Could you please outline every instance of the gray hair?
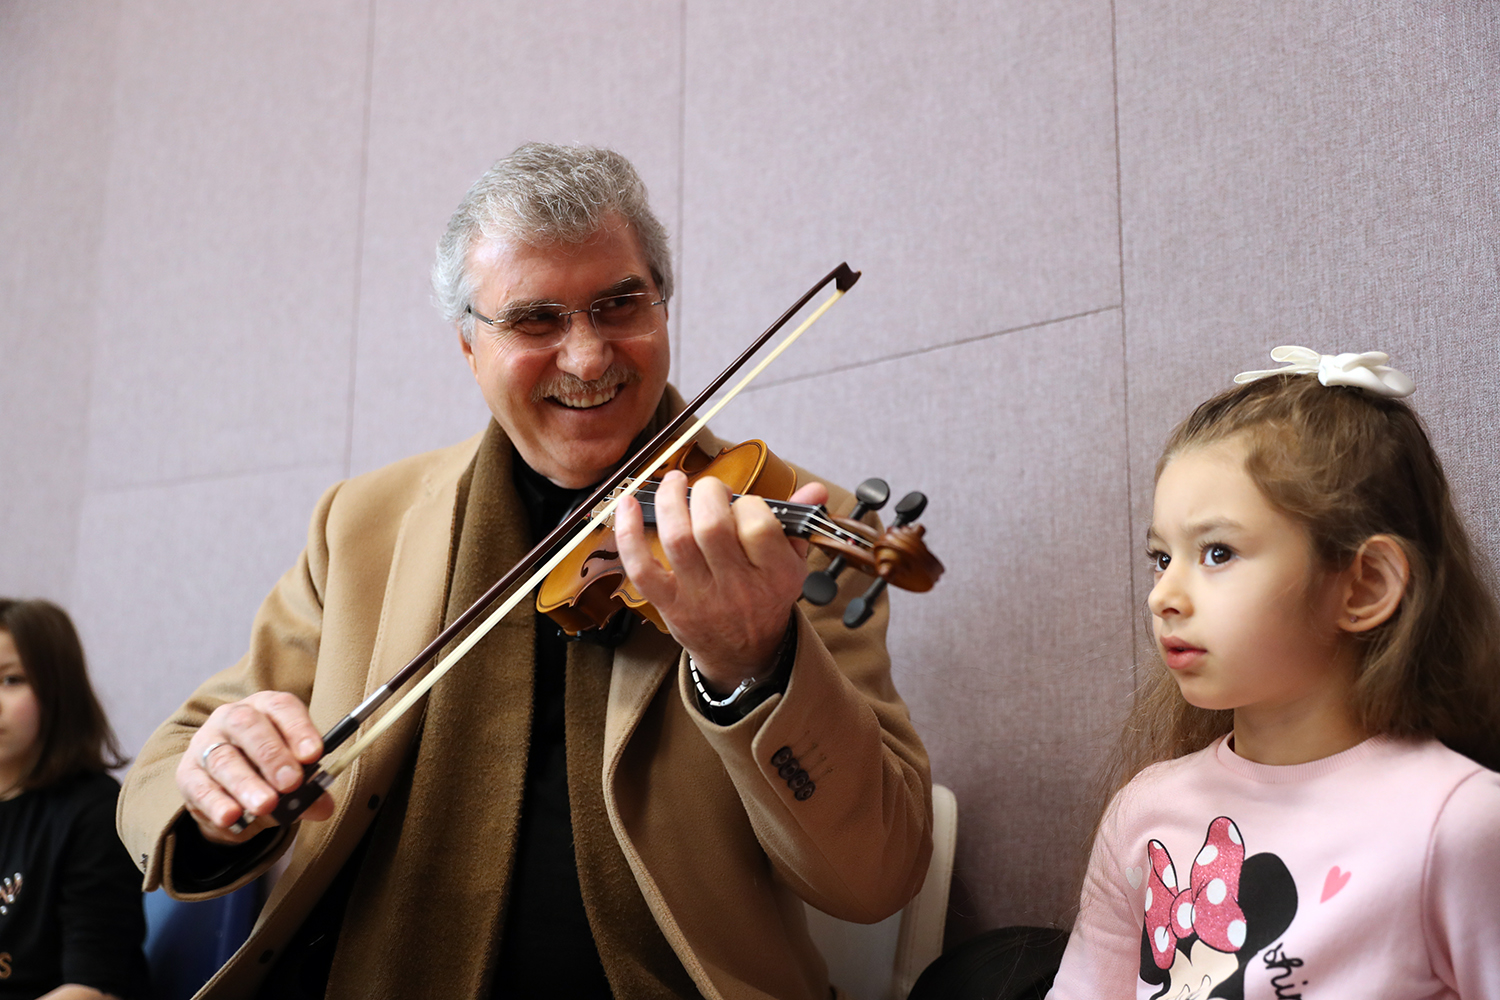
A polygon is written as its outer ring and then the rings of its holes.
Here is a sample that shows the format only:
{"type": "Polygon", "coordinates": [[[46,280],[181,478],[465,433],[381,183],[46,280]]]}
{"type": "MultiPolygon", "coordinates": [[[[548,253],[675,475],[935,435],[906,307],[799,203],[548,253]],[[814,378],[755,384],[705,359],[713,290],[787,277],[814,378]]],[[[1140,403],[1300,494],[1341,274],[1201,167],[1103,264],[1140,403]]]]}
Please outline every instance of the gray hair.
{"type": "Polygon", "coordinates": [[[439,243],[431,277],[437,305],[447,322],[460,324],[465,340],[472,339],[473,317],[468,313],[474,288],[466,265],[476,245],[511,240],[534,246],[583,242],[602,228],[607,215],[617,213],[631,225],[663,298],[670,299],[674,286],[667,232],[650,208],[645,186],[629,161],[615,151],[594,147],[527,143],[496,163],[472,186],[454,213],[439,243]]]}

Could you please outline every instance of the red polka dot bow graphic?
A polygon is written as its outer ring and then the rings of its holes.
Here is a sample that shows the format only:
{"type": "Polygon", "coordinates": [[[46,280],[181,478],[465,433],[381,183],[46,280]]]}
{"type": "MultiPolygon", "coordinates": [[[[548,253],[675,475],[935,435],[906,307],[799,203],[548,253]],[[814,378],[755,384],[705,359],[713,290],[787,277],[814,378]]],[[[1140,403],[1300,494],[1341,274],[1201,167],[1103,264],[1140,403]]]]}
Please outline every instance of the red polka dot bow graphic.
{"type": "Polygon", "coordinates": [[[1172,966],[1177,942],[1194,934],[1213,949],[1228,953],[1237,952],[1246,940],[1246,920],[1237,898],[1245,851],[1240,831],[1231,819],[1221,816],[1211,822],[1203,845],[1194,860],[1189,884],[1179,890],[1175,868],[1166,847],[1155,839],[1148,843],[1150,870],[1144,907],[1146,924],[1155,964],[1164,971],[1172,966]]]}

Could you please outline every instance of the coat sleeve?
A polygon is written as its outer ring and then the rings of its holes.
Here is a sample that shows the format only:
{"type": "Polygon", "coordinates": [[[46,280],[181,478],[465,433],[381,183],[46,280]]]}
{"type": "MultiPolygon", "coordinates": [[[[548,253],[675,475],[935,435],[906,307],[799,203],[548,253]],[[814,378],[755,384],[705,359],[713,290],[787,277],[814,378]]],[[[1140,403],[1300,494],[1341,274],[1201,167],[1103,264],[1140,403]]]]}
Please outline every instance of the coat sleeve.
{"type": "Polygon", "coordinates": [[[262,690],[288,691],[308,703],[318,658],[328,560],[326,521],[339,488],[336,484],[325,493],[312,516],[307,545],[296,564],[278,581],[255,615],[249,652],[234,666],[209,678],[156,730],[139,753],[124,782],[116,813],[117,830],[144,878],[147,892],[161,886],[177,898],[200,899],[230,892],[263,873],[291,840],[284,834],[271,840],[255,864],[235,874],[231,881],[206,892],[184,891],[173,883],[172,873],[176,844],[174,826],[186,810],[175,780],[176,765],[192,737],[214,709],[262,690]]]}
{"type": "Polygon", "coordinates": [[[1125,793],[1120,793],[1110,805],[1095,836],[1080,901],[1080,909],[1059,970],[1046,1000],[1133,1000],[1137,994],[1143,923],[1141,902],[1144,892],[1146,861],[1139,859],[1130,862],[1140,874],[1140,888],[1129,888],[1121,829],[1125,793]]]}
{"type": "Polygon", "coordinates": [[[1456,787],[1435,823],[1425,874],[1424,929],[1433,966],[1440,979],[1460,998],[1500,997],[1500,908],[1495,886],[1500,885],[1500,774],[1482,769],[1456,787]]]}
{"type": "MultiPolygon", "coordinates": [[[[720,757],[740,797],[756,835],[781,878],[805,901],[840,919],[871,924],[897,911],[922,887],[932,849],[931,776],[926,752],[892,683],[885,638],[890,600],[881,598],[874,616],[858,630],[842,625],[843,607],[869,585],[869,578],[851,570],[842,575],[839,597],[824,608],[798,604],[798,645],[788,687],[732,726],[717,726],[700,712],[684,654],[678,669],[679,692],[689,712],[720,757]]],[[[844,511],[853,506],[852,496],[838,489],[844,511]]],[[[809,568],[825,565],[826,557],[814,553],[809,568]]]]}

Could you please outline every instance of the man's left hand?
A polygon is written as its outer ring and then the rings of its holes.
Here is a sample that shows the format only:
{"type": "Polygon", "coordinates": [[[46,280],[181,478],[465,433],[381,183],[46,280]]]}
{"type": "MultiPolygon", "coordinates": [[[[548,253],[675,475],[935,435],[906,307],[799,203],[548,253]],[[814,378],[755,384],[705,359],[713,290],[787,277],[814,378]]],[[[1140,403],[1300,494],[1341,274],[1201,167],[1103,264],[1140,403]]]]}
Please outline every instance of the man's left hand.
{"type": "MultiPolygon", "coordinates": [[[[653,556],[638,503],[632,498],[623,499],[616,512],[615,533],[622,563],[637,591],[657,608],[672,634],[688,653],[708,686],[718,695],[727,694],[747,678],[767,676],[806,575],[807,541],[790,537],[762,498],[744,495],[731,503],[730,489],[712,476],[696,480],[689,493],[686,475],[669,472],[657,487],[655,502],[658,538],[671,567],[662,566],[653,556]]],[[[809,483],[794,492],[791,503],[826,504],[829,492],[821,483],[809,483]]]]}

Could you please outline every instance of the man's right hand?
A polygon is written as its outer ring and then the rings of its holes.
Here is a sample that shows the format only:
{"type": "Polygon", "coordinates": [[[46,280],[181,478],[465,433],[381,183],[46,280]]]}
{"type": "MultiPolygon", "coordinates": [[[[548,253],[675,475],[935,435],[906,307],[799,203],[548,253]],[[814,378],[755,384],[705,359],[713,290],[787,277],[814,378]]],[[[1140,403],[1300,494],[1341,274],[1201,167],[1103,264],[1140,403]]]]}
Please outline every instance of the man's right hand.
{"type": "MultiPolygon", "coordinates": [[[[294,694],[264,690],[242,700],[218,706],[194,735],[176,770],[177,785],[205,840],[227,846],[243,842],[275,822],[268,817],[281,795],[297,788],[303,782],[303,765],[317,761],[322,753],[322,739],[305,706],[294,694]],[[231,833],[229,826],[247,814],[261,818],[240,834],[231,833]]],[[[331,817],[334,802],[325,794],[302,814],[305,819],[317,821],[331,817]]]]}

